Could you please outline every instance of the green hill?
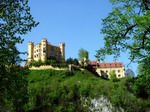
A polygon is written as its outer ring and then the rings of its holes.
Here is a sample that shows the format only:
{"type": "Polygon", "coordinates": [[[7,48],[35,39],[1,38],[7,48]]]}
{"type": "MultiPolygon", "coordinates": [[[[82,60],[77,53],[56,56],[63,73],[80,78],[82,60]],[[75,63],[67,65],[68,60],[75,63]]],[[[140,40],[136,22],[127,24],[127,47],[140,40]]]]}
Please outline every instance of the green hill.
{"type": "Polygon", "coordinates": [[[32,70],[27,77],[28,81],[28,89],[29,101],[27,105],[26,106],[26,111],[37,112],[64,112],[89,111],[89,106],[91,106],[91,100],[100,98],[101,96],[105,96],[111,103],[114,108],[117,109],[121,108],[127,112],[136,112],[143,111],[143,108],[145,108],[145,101],[141,99],[138,98],[130,92],[130,78],[126,78],[119,80],[121,81],[114,82],[110,80],[105,80],[99,77],[97,77],[93,74],[86,70],[82,71],[78,70],[73,72],[68,71],[46,70],[32,70]]]}

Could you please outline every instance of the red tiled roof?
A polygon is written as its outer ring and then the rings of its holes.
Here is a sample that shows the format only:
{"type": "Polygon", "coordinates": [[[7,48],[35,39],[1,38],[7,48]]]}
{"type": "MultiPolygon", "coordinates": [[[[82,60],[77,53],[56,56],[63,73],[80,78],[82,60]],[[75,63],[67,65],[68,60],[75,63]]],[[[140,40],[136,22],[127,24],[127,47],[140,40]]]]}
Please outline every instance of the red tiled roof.
{"type": "Polygon", "coordinates": [[[90,60],[89,65],[96,66],[97,62],[98,61],[91,61],[90,60]]]}
{"type": "Polygon", "coordinates": [[[123,63],[119,62],[115,62],[111,63],[101,63],[99,64],[99,68],[114,68],[123,67],[123,63]]]}
{"type": "MultiPolygon", "coordinates": [[[[113,62],[109,63],[98,63],[98,67],[101,68],[114,68],[123,67],[124,66],[122,62],[113,62]]],[[[96,66],[97,62],[98,61],[90,61],[89,64],[93,66],[96,66]]]]}

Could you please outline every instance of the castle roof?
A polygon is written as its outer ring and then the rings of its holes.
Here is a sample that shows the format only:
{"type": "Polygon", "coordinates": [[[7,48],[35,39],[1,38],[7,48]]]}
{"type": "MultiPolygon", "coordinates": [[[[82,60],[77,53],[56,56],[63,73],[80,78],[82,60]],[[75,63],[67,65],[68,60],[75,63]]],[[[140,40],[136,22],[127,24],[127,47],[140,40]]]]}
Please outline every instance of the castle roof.
{"type": "Polygon", "coordinates": [[[98,61],[89,61],[89,65],[94,66],[96,66],[97,62],[98,61]]]}
{"type": "Polygon", "coordinates": [[[124,66],[122,62],[117,62],[103,63],[97,63],[97,61],[91,61],[88,63],[92,66],[96,66],[97,64],[98,68],[119,68],[124,66]]]}
{"type": "Polygon", "coordinates": [[[101,63],[99,64],[99,68],[116,68],[123,67],[123,63],[121,62],[113,62],[109,63],[101,63]]]}

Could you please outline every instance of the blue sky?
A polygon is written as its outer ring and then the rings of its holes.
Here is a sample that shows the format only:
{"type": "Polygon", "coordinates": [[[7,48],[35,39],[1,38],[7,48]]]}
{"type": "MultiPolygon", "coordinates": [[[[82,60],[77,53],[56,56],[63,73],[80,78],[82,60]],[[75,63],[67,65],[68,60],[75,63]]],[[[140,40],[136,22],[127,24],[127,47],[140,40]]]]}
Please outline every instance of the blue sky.
{"type": "MultiPolygon", "coordinates": [[[[112,9],[112,7],[108,0],[29,0],[29,5],[31,9],[31,13],[36,21],[40,22],[40,23],[37,27],[32,29],[33,30],[26,35],[22,36],[25,40],[23,44],[17,46],[20,51],[27,51],[27,42],[32,41],[36,44],[40,42],[42,38],[47,38],[50,43],[54,45],[58,45],[61,42],[65,42],[66,46],[66,59],[70,57],[74,58],[78,58],[78,50],[81,48],[86,49],[89,53],[89,59],[91,60],[95,60],[94,56],[99,48],[104,46],[104,42],[103,39],[104,35],[100,34],[100,29],[102,28],[101,23],[103,18],[104,19],[112,9]]],[[[125,53],[121,55],[121,57],[116,61],[123,62],[126,68],[127,63],[128,65],[130,61],[129,59],[128,61],[128,53],[125,53]]],[[[132,63],[129,67],[134,70],[135,73],[137,69],[137,64],[132,63]]],[[[113,60],[112,56],[107,56],[105,60],[105,62],[112,62],[113,60]]],[[[27,59],[27,56],[24,55],[20,56],[24,59],[27,59]]]]}

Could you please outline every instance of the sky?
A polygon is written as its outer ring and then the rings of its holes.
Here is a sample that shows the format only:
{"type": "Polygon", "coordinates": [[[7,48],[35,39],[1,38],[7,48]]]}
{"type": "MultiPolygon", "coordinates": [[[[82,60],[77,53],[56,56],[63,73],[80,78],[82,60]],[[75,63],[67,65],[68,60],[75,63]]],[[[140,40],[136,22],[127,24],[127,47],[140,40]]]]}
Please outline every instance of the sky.
{"type": "MultiPolygon", "coordinates": [[[[100,33],[100,31],[102,27],[102,19],[104,19],[112,9],[112,7],[108,0],[29,0],[30,11],[35,21],[39,22],[38,26],[32,29],[32,31],[25,35],[23,37],[25,41],[20,45],[18,45],[18,50],[23,52],[27,52],[28,51],[28,47],[27,45],[29,41],[33,41],[35,45],[36,44],[40,42],[42,38],[47,38],[48,42],[52,44],[53,45],[59,45],[59,43],[64,42],[65,44],[65,51],[66,59],[70,57],[74,58],[78,58],[78,53],[79,49],[83,48],[89,52],[89,59],[92,60],[96,60],[95,56],[96,52],[100,47],[104,47],[104,43],[103,39],[104,35],[100,33]]],[[[125,66],[126,69],[131,68],[136,74],[137,68],[137,64],[135,63],[131,63],[127,68],[127,66],[130,62],[129,58],[128,60],[129,54],[127,53],[122,53],[121,57],[116,61],[121,62],[123,62],[125,66]]],[[[107,56],[105,60],[105,62],[113,62],[113,57],[111,56],[107,56]]],[[[21,55],[22,59],[27,59],[27,55],[21,55]]]]}

